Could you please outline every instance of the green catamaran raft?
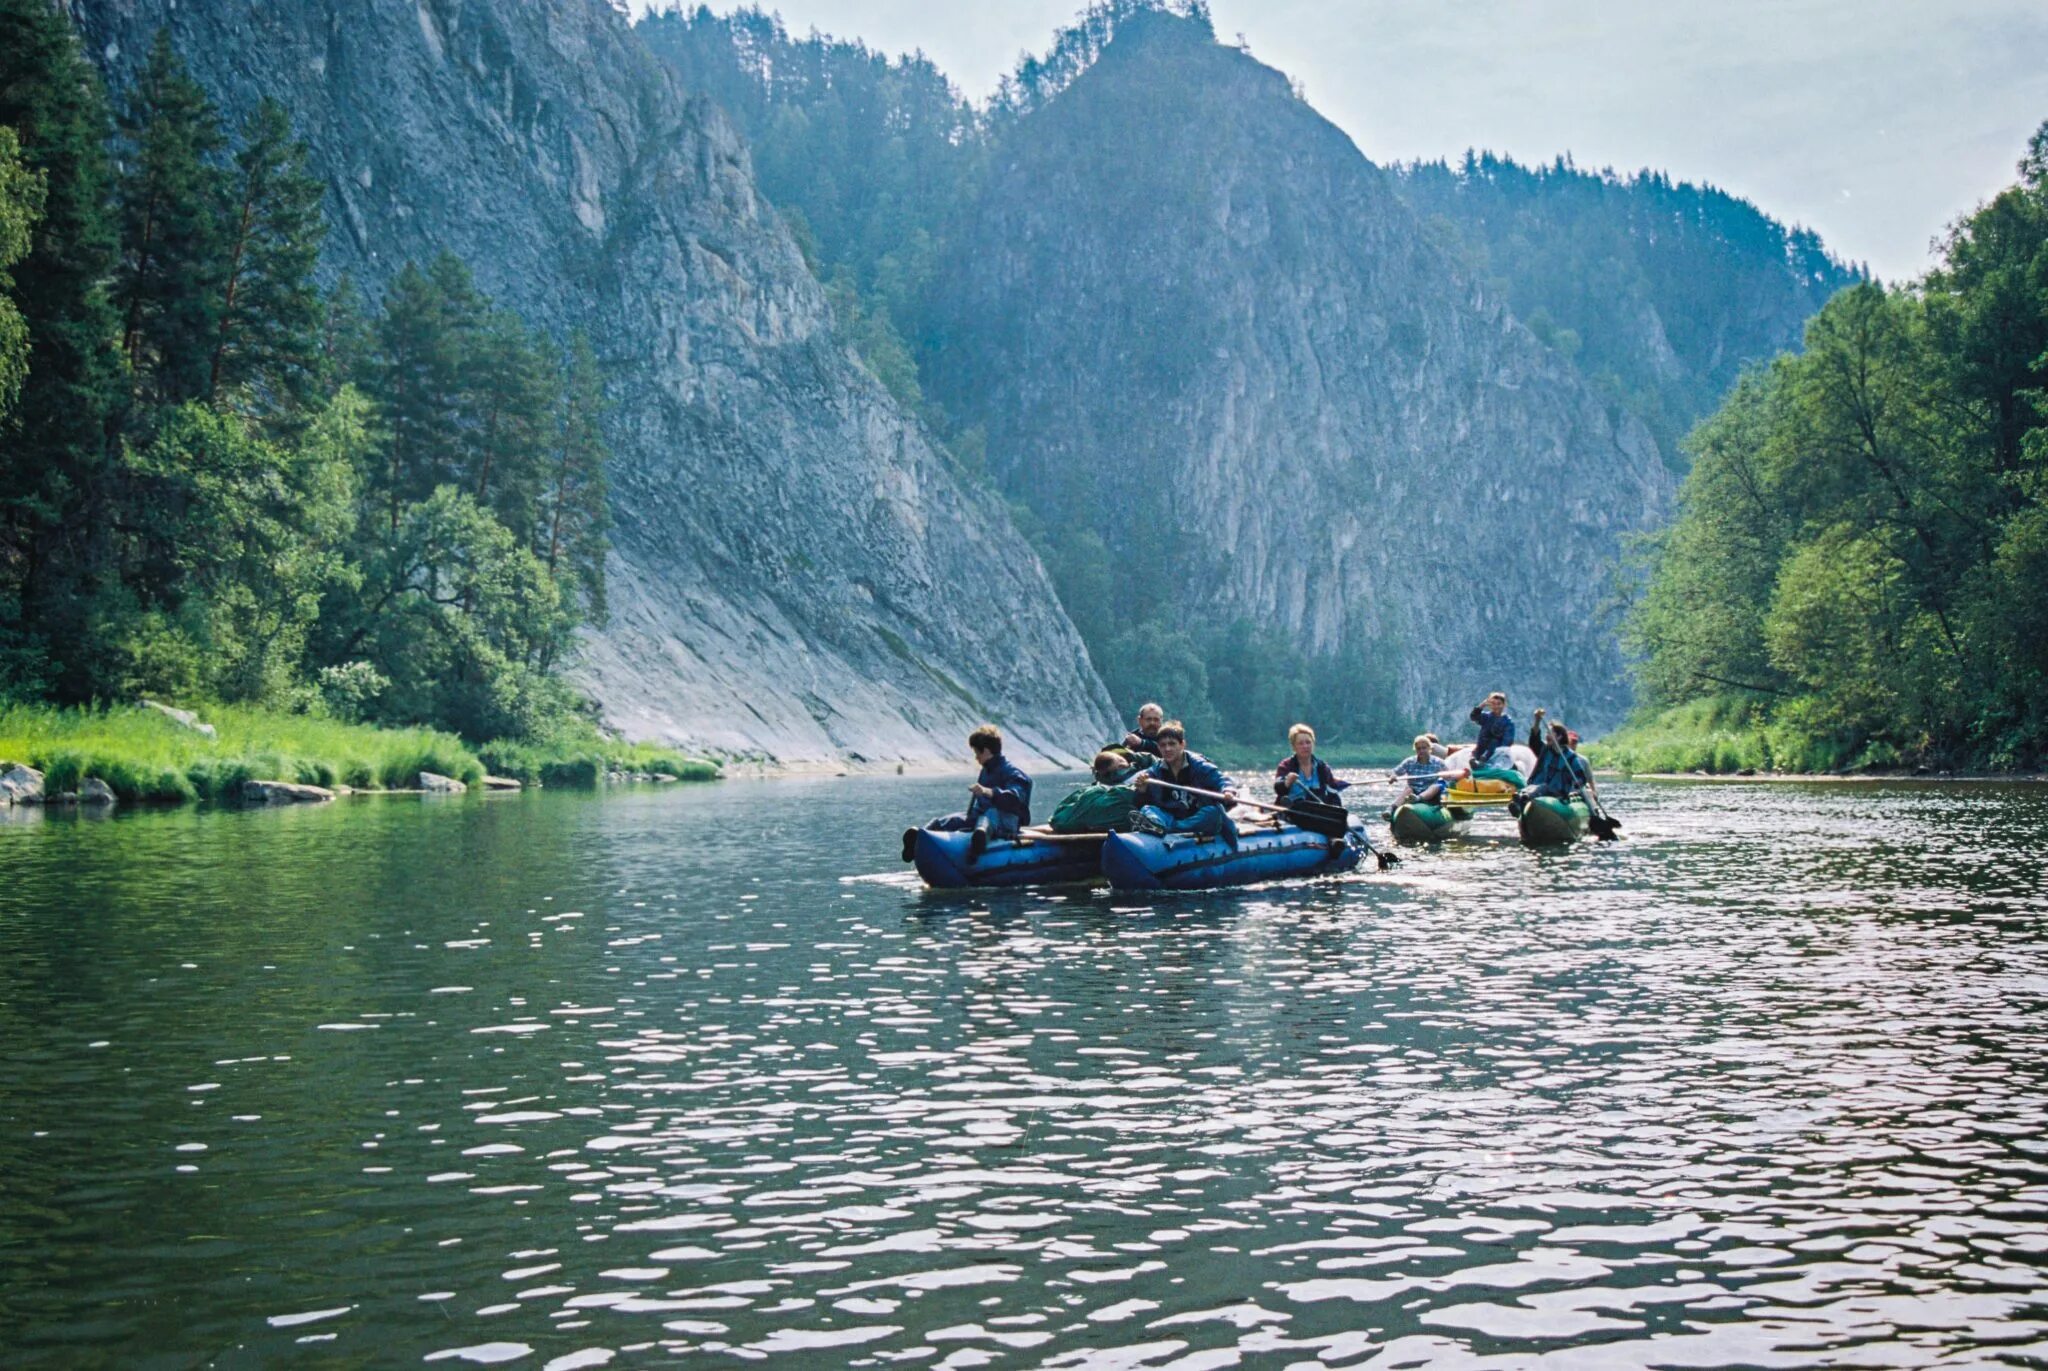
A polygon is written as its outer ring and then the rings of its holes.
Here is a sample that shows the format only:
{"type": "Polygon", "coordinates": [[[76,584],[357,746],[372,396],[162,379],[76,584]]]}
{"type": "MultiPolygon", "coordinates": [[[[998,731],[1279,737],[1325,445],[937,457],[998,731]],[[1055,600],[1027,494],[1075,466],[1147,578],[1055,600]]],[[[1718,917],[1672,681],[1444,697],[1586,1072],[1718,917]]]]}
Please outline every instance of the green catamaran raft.
{"type": "Polygon", "coordinates": [[[1405,803],[1392,812],[1390,826],[1393,838],[1397,841],[1409,843],[1439,842],[1463,837],[1469,829],[1472,815],[1471,810],[1463,807],[1421,803],[1405,803]]]}
{"type": "Polygon", "coordinates": [[[1585,799],[1576,795],[1568,801],[1544,795],[1530,800],[1518,818],[1521,841],[1530,846],[1558,846],[1578,841],[1587,834],[1591,818],[1591,810],[1585,799]]]}

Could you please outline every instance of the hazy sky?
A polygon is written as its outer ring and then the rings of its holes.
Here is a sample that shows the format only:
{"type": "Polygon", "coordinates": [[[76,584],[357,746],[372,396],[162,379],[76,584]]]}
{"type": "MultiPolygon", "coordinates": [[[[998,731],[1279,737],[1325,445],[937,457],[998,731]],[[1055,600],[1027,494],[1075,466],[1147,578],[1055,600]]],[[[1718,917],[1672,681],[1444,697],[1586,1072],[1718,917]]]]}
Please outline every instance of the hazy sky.
{"type": "MultiPolygon", "coordinates": [[[[1817,228],[1833,250],[1894,280],[1918,274],[1928,262],[1927,244],[1954,218],[2011,180],[2028,135],[2048,116],[2048,0],[1211,0],[1219,37],[1243,35],[1255,57],[1301,79],[1310,102],[1378,162],[1455,155],[1474,145],[1537,161],[1568,151],[1583,166],[1656,167],[1683,179],[1705,180],[1752,199],[1773,216],[1817,228]]],[[[983,97],[1024,51],[1042,51],[1081,0],[762,0],[801,35],[813,28],[892,52],[922,49],[972,97],[983,97]]]]}

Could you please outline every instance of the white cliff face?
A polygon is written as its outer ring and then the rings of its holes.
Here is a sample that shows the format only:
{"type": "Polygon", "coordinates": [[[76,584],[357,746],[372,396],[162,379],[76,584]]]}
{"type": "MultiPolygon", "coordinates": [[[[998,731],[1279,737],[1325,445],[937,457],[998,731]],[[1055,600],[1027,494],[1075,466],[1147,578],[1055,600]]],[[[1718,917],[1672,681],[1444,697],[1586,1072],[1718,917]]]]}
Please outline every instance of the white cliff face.
{"type": "Polygon", "coordinates": [[[1170,597],[1178,614],[1248,615],[1285,625],[1304,648],[1329,656],[1368,643],[1396,659],[1402,705],[1423,719],[1446,720],[1498,685],[1594,723],[1623,713],[1628,693],[1610,613],[1623,538],[1659,520],[1673,487],[1649,433],[1595,396],[1575,372],[1460,273],[1351,141],[1292,95],[1283,77],[1167,16],[1130,23],[1091,70],[1005,136],[990,187],[938,292],[947,317],[931,383],[942,402],[988,430],[990,456],[1005,482],[1052,519],[1089,521],[1120,556],[1165,565],[1169,575],[1145,593],[1170,597]]]}
{"type": "Polygon", "coordinates": [[[1107,696],[1044,574],[997,498],[960,480],[925,435],[837,340],[823,293],[756,183],[744,148],[718,112],[678,91],[604,0],[319,0],[251,7],[150,0],[72,0],[73,17],[117,84],[166,24],[187,62],[233,122],[267,94],[285,104],[327,184],[333,228],[322,270],[378,291],[404,264],[450,250],[468,261],[483,289],[558,336],[584,328],[613,378],[613,623],[589,639],[579,679],[627,735],[797,765],[956,759],[968,728],[987,718],[1005,725],[1020,756],[1076,760],[1115,727],[1107,696]]]}

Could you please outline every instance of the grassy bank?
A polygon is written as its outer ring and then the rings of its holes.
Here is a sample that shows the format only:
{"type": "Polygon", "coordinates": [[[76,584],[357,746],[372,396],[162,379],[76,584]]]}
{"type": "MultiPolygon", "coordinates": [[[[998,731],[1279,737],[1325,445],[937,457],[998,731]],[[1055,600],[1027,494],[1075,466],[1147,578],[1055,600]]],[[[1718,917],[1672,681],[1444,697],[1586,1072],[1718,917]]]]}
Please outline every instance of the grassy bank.
{"type": "Polygon", "coordinates": [[[1796,709],[1775,720],[1748,702],[1720,699],[1696,701],[1635,720],[1617,733],[1588,744],[1584,750],[1595,767],[1633,773],[1707,772],[1714,775],[1753,772],[1818,773],[1888,768],[1900,765],[1901,755],[1888,744],[1837,736],[1816,729],[1796,709]]]}
{"type": "Polygon", "coordinates": [[[101,778],[124,800],[166,802],[233,797],[245,780],[258,779],[363,789],[409,789],[424,770],[474,784],[488,772],[549,785],[596,785],[606,771],[663,772],[685,779],[716,778],[716,765],[683,758],[661,748],[609,742],[593,734],[552,746],[495,744],[475,750],[454,735],[427,729],[387,729],[244,707],[211,706],[202,713],[219,735],[212,740],[146,708],[64,709],[40,705],[0,705],[0,761],[23,763],[45,773],[46,793],[73,790],[86,775],[101,778]]]}

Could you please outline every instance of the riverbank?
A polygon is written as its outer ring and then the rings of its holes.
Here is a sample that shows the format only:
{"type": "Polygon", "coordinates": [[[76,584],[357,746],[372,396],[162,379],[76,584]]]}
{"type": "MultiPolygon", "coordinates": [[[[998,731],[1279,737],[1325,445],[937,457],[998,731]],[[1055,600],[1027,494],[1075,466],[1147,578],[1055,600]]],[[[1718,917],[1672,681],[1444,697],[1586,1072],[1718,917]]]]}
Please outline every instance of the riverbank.
{"type": "Polygon", "coordinates": [[[446,778],[465,788],[482,785],[487,776],[528,785],[594,787],[613,777],[671,776],[678,780],[710,780],[721,775],[717,765],[657,746],[616,742],[592,733],[547,744],[499,742],[473,747],[457,736],[429,729],[389,729],[240,706],[210,706],[202,717],[154,707],[128,706],[105,709],[64,709],[42,705],[0,706],[0,774],[17,765],[41,773],[41,792],[48,796],[81,793],[90,779],[102,782],[114,799],[135,804],[239,799],[250,781],[274,781],[326,789],[411,790],[422,788],[421,776],[446,778]]]}

